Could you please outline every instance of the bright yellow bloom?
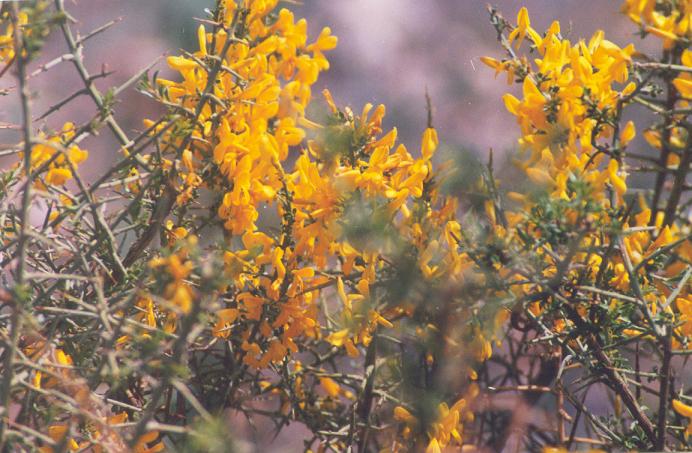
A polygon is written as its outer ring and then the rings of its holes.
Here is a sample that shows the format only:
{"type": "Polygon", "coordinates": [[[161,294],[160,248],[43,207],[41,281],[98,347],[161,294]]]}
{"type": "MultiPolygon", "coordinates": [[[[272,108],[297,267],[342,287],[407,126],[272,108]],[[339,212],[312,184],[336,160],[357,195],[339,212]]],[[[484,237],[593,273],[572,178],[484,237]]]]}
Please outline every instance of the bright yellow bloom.
{"type": "Polygon", "coordinates": [[[673,409],[679,414],[689,419],[689,423],[686,429],[685,434],[686,438],[692,434],[692,406],[683,403],[679,400],[674,399],[672,402],[673,409]]]}
{"type": "MultiPolygon", "coordinates": [[[[78,165],[85,161],[88,156],[88,152],[71,143],[75,136],[75,128],[74,124],[69,122],[64,124],[61,132],[49,137],[43,133],[39,133],[39,138],[41,142],[33,146],[31,152],[31,172],[43,169],[46,173],[43,181],[49,186],[58,186],[63,185],[73,178],[73,169],[77,169],[78,165]]],[[[39,180],[36,185],[40,188],[46,188],[39,180]]],[[[23,160],[23,152],[18,156],[23,160]]]]}
{"type": "Polygon", "coordinates": [[[542,41],[540,36],[530,25],[530,21],[528,11],[525,7],[522,7],[518,13],[517,18],[517,27],[512,31],[508,37],[510,44],[514,42],[514,40],[518,38],[516,46],[517,48],[521,46],[521,44],[527,35],[528,35],[535,45],[540,45],[542,41]]]}

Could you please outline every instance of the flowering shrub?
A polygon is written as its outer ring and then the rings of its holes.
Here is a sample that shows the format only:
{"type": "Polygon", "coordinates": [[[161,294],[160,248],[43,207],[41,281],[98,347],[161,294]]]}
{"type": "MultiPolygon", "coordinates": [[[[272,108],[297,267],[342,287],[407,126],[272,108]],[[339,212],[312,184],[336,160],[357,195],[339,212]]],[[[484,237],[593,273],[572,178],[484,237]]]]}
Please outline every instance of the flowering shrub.
{"type": "Polygon", "coordinates": [[[368,104],[357,110],[337,104],[329,91],[313,97],[313,87],[338,41],[327,26],[310,41],[306,22],[272,0],[220,0],[198,27],[197,49],[166,59],[175,76],[166,79],[144,72],[102,94],[85,66],[82,49],[91,35],[75,37],[62,0],[51,6],[42,1],[3,4],[0,62],[15,74],[23,119],[19,141],[1,153],[18,157],[2,172],[0,222],[2,380],[0,442],[6,451],[228,451],[234,441],[228,418],[241,417],[253,424],[270,421],[276,433],[288,426],[303,426],[305,451],[498,451],[514,443],[520,450],[555,451],[578,448],[685,449],[692,431],[692,393],[686,366],[692,336],[689,105],[691,95],[690,3],[664,0],[626,1],[621,10],[647,35],[662,41],[660,60],[608,40],[600,30],[587,41],[569,42],[556,21],[542,34],[532,28],[527,9],[521,8],[515,25],[489,10],[505,58],[482,58],[487,65],[521,87],[521,96],[504,95],[504,104],[520,125],[517,164],[528,180],[509,191],[495,178],[492,157],[471,182],[459,176],[464,169],[434,158],[439,142],[431,114],[418,147],[397,143],[397,129],[383,130],[385,107],[368,104]],[[72,64],[96,108],[86,124],[61,124],[61,131],[36,130],[28,72],[51,29],[61,33],[70,52],[54,64],[72,64]],[[145,130],[134,137],[120,126],[112,111],[117,95],[133,84],[166,111],[159,119],[143,119],[145,130]],[[80,176],[91,155],[79,143],[106,128],[120,144],[120,158],[91,181],[80,176]],[[548,404],[553,420],[531,420],[503,407],[504,393],[526,409],[548,404]],[[650,175],[646,186],[635,188],[627,179],[633,171],[650,175]],[[609,406],[586,399],[590,391],[607,397],[609,406]],[[459,183],[473,189],[476,197],[457,196],[459,183]],[[627,111],[635,104],[644,108],[633,119],[627,111]]]}

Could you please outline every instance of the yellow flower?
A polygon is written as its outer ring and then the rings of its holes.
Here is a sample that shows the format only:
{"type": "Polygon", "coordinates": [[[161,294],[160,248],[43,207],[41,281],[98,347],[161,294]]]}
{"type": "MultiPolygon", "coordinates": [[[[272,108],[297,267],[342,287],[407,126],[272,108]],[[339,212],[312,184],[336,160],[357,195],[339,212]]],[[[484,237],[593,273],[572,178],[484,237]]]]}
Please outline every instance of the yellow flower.
{"type": "Polygon", "coordinates": [[[619,138],[622,146],[626,146],[636,135],[636,131],[635,126],[633,121],[628,121],[625,126],[620,133],[620,137],[619,138]]]}
{"type": "Polygon", "coordinates": [[[667,8],[657,8],[657,2],[654,0],[626,0],[622,7],[622,12],[626,14],[634,22],[640,25],[643,30],[663,39],[663,45],[664,49],[670,49],[681,38],[689,38],[689,27],[690,21],[689,2],[674,2],[667,8]]]}
{"type": "Polygon", "coordinates": [[[332,379],[328,377],[320,377],[320,383],[322,387],[327,393],[330,397],[335,398],[340,394],[341,388],[338,383],[332,379]]]}
{"type": "Polygon", "coordinates": [[[417,418],[412,415],[408,410],[401,406],[396,406],[394,409],[394,419],[398,421],[403,422],[412,427],[416,425],[418,422],[417,418]]]}
{"type": "MultiPolygon", "coordinates": [[[[15,41],[14,32],[15,28],[14,23],[10,18],[9,12],[6,9],[0,17],[0,24],[6,25],[4,33],[0,33],[0,63],[6,64],[14,59],[16,54],[14,46],[14,39],[15,41]]],[[[28,16],[26,12],[20,10],[17,19],[17,25],[22,26],[26,25],[28,22],[28,16]]],[[[31,28],[28,28],[25,32],[31,34],[31,28]]]]}
{"type": "Polygon", "coordinates": [[[686,429],[685,434],[686,438],[692,434],[692,406],[683,403],[679,400],[674,399],[672,402],[673,409],[679,414],[689,419],[689,423],[686,429]]]}
{"type": "Polygon", "coordinates": [[[442,451],[439,444],[438,440],[434,437],[429,443],[425,451],[425,453],[441,453],[442,451]]]}
{"type": "Polygon", "coordinates": [[[230,327],[234,321],[238,318],[239,314],[239,310],[233,308],[219,310],[216,314],[217,314],[218,321],[214,327],[212,333],[215,336],[223,338],[228,338],[230,335],[230,327]]]}
{"type": "Polygon", "coordinates": [[[682,97],[689,99],[692,99],[692,80],[687,78],[679,77],[672,82],[682,97]]]}
{"type": "MultiPolygon", "coordinates": [[[[61,132],[47,138],[43,131],[38,134],[42,142],[33,146],[31,150],[31,171],[35,171],[40,168],[48,169],[44,179],[45,183],[51,186],[58,186],[63,185],[73,177],[72,171],[71,167],[77,168],[79,164],[86,160],[88,156],[88,152],[80,148],[76,145],[67,145],[68,141],[74,137],[75,132],[75,128],[73,123],[68,122],[63,125],[61,132]],[[63,149],[66,145],[68,149],[63,149]]],[[[38,182],[37,181],[38,188],[46,188],[38,182]]],[[[20,159],[23,159],[23,153],[19,153],[20,159]]]]}
{"type": "Polygon", "coordinates": [[[338,347],[342,346],[347,338],[349,333],[348,329],[343,329],[329,335],[326,340],[334,346],[338,347]]]}
{"type": "Polygon", "coordinates": [[[63,185],[67,181],[72,178],[72,174],[70,170],[66,168],[50,168],[45,178],[46,183],[50,185],[63,185]]]}
{"type": "Polygon", "coordinates": [[[539,185],[550,186],[555,185],[555,182],[551,175],[546,171],[542,169],[536,168],[530,168],[530,167],[526,169],[527,176],[535,183],[539,185]]]}
{"type": "Polygon", "coordinates": [[[432,128],[427,128],[423,134],[422,143],[422,155],[425,160],[430,159],[437,147],[439,142],[436,130],[432,128]]]}
{"type": "Polygon", "coordinates": [[[621,197],[627,192],[627,187],[624,178],[618,174],[619,166],[616,160],[612,159],[609,163],[608,169],[608,173],[610,181],[612,185],[619,197],[621,197]]]}
{"type": "Polygon", "coordinates": [[[517,27],[512,31],[508,37],[509,43],[512,44],[517,37],[518,39],[516,47],[520,47],[527,34],[536,45],[540,45],[542,41],[540,36],[530,25],[530,21],[528,11],[525,7],[522,7],[518,13],[517,18],[517,27]]]}

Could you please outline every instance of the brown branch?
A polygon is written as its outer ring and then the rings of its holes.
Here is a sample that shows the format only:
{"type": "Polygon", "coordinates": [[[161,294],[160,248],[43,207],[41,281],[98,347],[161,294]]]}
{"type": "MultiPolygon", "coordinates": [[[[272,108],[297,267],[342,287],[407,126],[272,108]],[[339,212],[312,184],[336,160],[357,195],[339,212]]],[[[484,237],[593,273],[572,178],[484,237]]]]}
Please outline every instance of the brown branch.
{"type": "MultiPolygon", "coordinates": [[[[598,369],[605,379],[604,382],[609,387],[620,397],[630,413],[638,423],[644,432],[652,446],[656,444],[656,434],[653,426],[651,422],[642,411],[636,399],[630,390],[625,381],[614,367],[611,360],[603,350],[597,338],[592,334],[585,337],[599,365],[598,369]]],[[[571,321],[574,322],[577,328],[585,332],[589,331],[588,327],[578,314],[572,307],[568,307],[568,315],[571,321]]]]}
{"type": "MultiPolygon", "coordinates": [[[[680,200],[685,187],[686,179],[689,173],[690,164],[692,163],[692,147],[690,144],[690,140],[688,137],[687,142],[687,146],[681,158],[673,178],[673,185],[669,196],[664,215],[663,226],[672,225],[675,220],[680,200]]],[[[688,127],[688,133],[692,132],[688,127]]]]}
{"type": "MultiPolygon", "coordinates": [[[[146,249],[155,236],[157,231],[161,225],[161,221],[167,217],[174,205],[176,196],[176,192],[171,181],[166,186],[163,197],[158,201],[154,207],[155,222],[152,221],[144,233],[133,246],[128,253],[124,261],[125,268],[131,266],[146,249]]],[[[221,52],[217,59],[215,59],[212,69],[208,74],[207,83],[198,103],[195,110],[195,121],[196,123],[208,101],[210,95],[213,91],[217,76],[223,65],[223,61],[231,46],[235,41],[231,39],[227,39],[221,52]]],[[[177,149],[175,154],[179,155],[188,145],[193,132],[190,132],[185,138],[177,149]]],[[[229,35],[234,37],[237,21],[235,21],[234,26],[229,35]]]]}
{"type": "MultiPolygon", "coordinates": [[[[13,294],[13,300],[14,304],[10,324],[10,342],[5,346],[2,385],[0,393],[0,406],[2,421],[0,425],[0,451],[5,451],[7,428],[10,416],[9,411],[11,399],[12,383],[14,376],[14,362],[18,347],[19,336],[23,326],[25,295],[26,259],[27,255],[29,220],[32,184],[30,179],[23,188],[22,206],[20,214],[20,230],[18,242],[16,279],[13,294]]],[[[24,141],[24,152],[23,167],[26,175],[31,175],[32,128],[30,91],[28,86],[26,67],[31,56],[26,49],[22,28],[18,26],[18,5],[14,2],[11,6],[11,14],[14,27],[14,46],[15,46],[22,117],[22,125],[24,141]]]]}
{"type": "MultiPolygon", "coordinates": [[[[538,402],[542,395],[546,393],[543,389],[547,388],[551,389],[551,393],[555,391],[549,385],[553,382],[558,373],[560,356],[553,354],[549,358],[541,358],[539,371],[528,386],[530,390],[522,392],[522,399],[529,407],[533,407],[538,402]],[[539,392],[533,389],[541,389],[539,392]]],[[[499,433],[494,437],[494,441],[489,447],[494,451],[503,451],[511,435],[511,429],[514,424],[510,422],[505,424],[499,433]]],[[[514,416],[522,416],[519,414],[514,414],[514,416]]]]}
{"type": "Polygon", "coordinates": [[[364,375],[362,391],[359,400],[357,411],[359,417],[363,425],[361,432],[358,451],[365,452],[367,447],[368,434],[370,425],[369,421],[374,395],[373,390],[376,373],[377,335],[375,332],[367,350],[364,366],[364,375]]]}
{"type": "Polygon", "coordinates": [[[670,384],[671,377],[672,339],[672,329],[668,327],[668,331],[663,343],[663,362],[661,368],[660,380],[661,380],[660,388],[658,416],[657,431],[658,436],[655,448],[662,451],[665,449],[667,414],[669,393],[668,389],[670,384]]]}
{"type": "MultiPolygon", "coordinates": [[[[671,152],[672,143],[671,145],[672,128],[675,122],[674,116],[666,115],[663,124],[661,141],[662,147],[659,162],[659,166],[663,168],[667,167],[668,158],[671,152]]],[[[654,187],[654,194],[652,199],[650,225],[655,225],[657,215],[659,211],[659,202],[663,189],[667,173],[661,172],[656,173],[656,179],[654,187]]],[[[667,91],[665,106],[662,110],[667,111],[674,110],[678,98],[678,94],[673,82],[674,74],[666,73],[664,79],[666,83],[667,91]]],[[[680,62],[682,54],[683,48],[680,44],[677,44],[671,51],[667,52],[670,64],[676,64],[680,62]]],[[[682,161],[680,166],[682,168],[682,161]]]]}

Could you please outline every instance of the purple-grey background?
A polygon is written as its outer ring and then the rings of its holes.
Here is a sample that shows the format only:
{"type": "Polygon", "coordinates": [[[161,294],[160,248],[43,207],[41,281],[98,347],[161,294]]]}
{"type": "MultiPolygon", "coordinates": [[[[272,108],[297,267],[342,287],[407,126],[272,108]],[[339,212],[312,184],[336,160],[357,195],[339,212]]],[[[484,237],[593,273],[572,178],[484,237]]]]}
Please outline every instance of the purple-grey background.
{"type": "MultiPolygon", "coordinates": [[[[398,127],[400,137],[412,150],[418,147],[420,134],[426,123],[425,90],[429,91],[434,107],[434,124],[439,130],[441,140],[452,147],[471,150],[480,155],[487,154],[489,147],[500,153],[515,146],[518,130],[512,117],[504,109],[500,96],[508,89],[503,76],[494,79],[492,70],[481,63],[479,57],[485,55],[503,57],[489,21],[485,1],[467,0],[305,0],[301,6],[288,1],[281,4],[296,11],[297,17],[308,17],[310,37],[316,36],[323,26],[330,26],[339,39],[339,47],[328,55],[332,67],[321,79],[314,92],[318,98],[322,87],[329,87],[338,103],[352,105],[357,112],[364,102],[384,103],[388,110],[386,125],[398,127]]],[[[67,0],[66,5],[78,22],[74,28],[84,34],[112,19],[120,17],[122,21],[110,30],[90,40],[85,49],[86,62],[92,74],[104,69],[116,71],[107,79],[97,82],[104,89],[122,82],[162,54],[176,54],[179,48],[195,48],[195,17],[204,17],[203,9],[212,5],[212,0],[67,0]]],[[[529,9],[534,27],[541,33],[555,18],[561,21],[563,33],[575,41],[603,28],[610,39],[621,44],[633,39],[645,46],[634,35],[635,29],[618,11],[620,2],[609,0],[504,0],[493,3],[512,21],[523,4],[529,9]]],[[[80,87],[70,63],[64,64],[32,80],[32,87],[41,92],[33,107],[36,115],[80,87]]],[[[155,116],[156,109],[149,100],[131,90],[116,107],[117,118],[128,128],[141,128],[141,117],[148,115],[155,116]]],[[[84,98],[42,124],[48,128],[58,128],[65,119],[87,120],[93,113],[90,99],[84,98]]],[[[104,165],[114,157],[115,145],[101,149],[107,141],[91,139],[85,143],[104,165]]],[[[49,38],[44,57],[38,63],[47,61],[65,50],[60,34],[55,33],[49,38]]],[[[17,122],[20,115],[15,102],[0,103],[0,121],[17,122]]],[[[0,88],[14,84],[9,76],[0,81],[0,88]]],[[[165,70],[164,60],[157,66],[165,70]]]]}

